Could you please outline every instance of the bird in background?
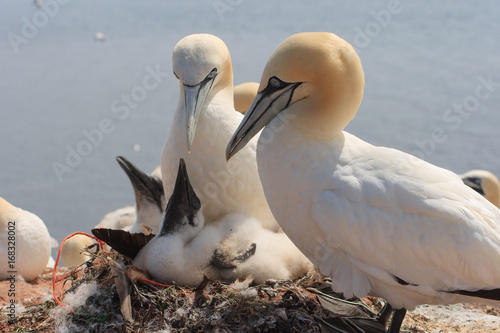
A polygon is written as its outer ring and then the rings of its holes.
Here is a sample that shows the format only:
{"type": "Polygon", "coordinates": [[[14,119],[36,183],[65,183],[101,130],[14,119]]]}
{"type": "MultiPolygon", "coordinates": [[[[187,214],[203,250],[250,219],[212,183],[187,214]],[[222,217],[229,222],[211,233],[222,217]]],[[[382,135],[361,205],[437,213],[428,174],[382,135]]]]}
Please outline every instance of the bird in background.
{"type": "Polygon", "coordinates": [[[258,91],[259,84],[255,82],[245,82],[234,87],[234,109],[244,115],[250,106],[258,91]]]}
{"type": "Polygon", "coordinates": [[[264,68],[258,94],[228,145],[226,153],[228,160],[247,144],[262,129],[257,149],[257,158],[259,173],[269,205],[280,226],[295,244],[323,273],[332,277],[332,288],[346,297],[371,295],[382,297],[395,309],[388,332],[398,332],[406,313],[419,304],[444,304],[464,302],[482,302],[498,306],[500,298],[500,210],[479,194],[464,184],[456,174],[394,149],[374,146],[342,130],[356,115],[363,96],[364,75],[360,59],[350,44],[332,33],[299,33],[288,38],[275,49],[264,68]],[[262,140],[272,135],[273,140],[262,140]]]}
{"type": "Polygon", "coordinates": [[[181,157],[185,160],[192,184],[202,204],[206,224],[216,221],[230,213],[237,213],[257,218],[265,228],[275,231],[279,228],[269,208],[259,179],[255,157],[257,140],[252,140],[235,159],[226,164],[225,148],[228,141],[244,116],[234,110],[233,93],[233,74],[230,54],[224,42],[216,36],[205,34],[194,34],[181,39],[174,48],[172,59],[174,75],[179,79],[180,87],[179,101],[162,154],[161,167],[165,197],[170,197],[174,187],[177,170],[177,162],[181,157]]]}
{"type": "Polygon", "coordinates": [[[0,280],[4,280],[13,278],[15,279],[20,276],[29,282],[33,280],[41,274],[47,266],[51,257],[51,249],[53,241],[44,223],[39,217],[32,213],[14,206],[0,196],[0,280]]]}
{"type": "Polygon", "coordinates": [[[497,177],[492,173],[488,171],[484,170],[472,170],[460,175],[460,176],[465,184],[472,188],[476,191],[482,195],[498,208],[500,208],[500,183],[497,177]]]}

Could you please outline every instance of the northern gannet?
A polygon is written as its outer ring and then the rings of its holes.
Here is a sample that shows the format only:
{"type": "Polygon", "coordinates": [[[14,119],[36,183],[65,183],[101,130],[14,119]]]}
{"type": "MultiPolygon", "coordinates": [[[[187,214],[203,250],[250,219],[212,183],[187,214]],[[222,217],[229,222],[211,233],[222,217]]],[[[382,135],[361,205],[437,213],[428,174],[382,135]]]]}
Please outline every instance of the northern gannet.
{"type": "Polygon", "coordinates": [[[460,176],[466,185],[470,186],[472,188],[482,195],[497,207],[500,207],[500,183],[498,179],[495,175],[488,171],[484,170],[471,170],[460,176]]]}
{"type": "Polygon", "coordinates": [[[253,101],[258,91],[259,84],[255,82],[245,82],[234,87],[234,106],[235,110],[243,114],[245,114],[248,109],[253,101]]]}
{"type": "Polygon", "coordinates": [[[260,176],[268,202],[279,224],[294,243],[324,274],[332,276],[334,290],[344,293],[345,297],[372,295],[384,298],[396,309],[389,332],[398,332],[406,312],[419,304],[440,304],[466,302],[490,302],[499,306],[500,295],[500,210],[472,189],[466,186],[456,174],[394,149],[373,146],[342,130],[356,114],[363,95],[364,75],[360,60],[352,46],[334,34],[316,32],[293,35],[280,44],[272,54],[263,72],[258,95],[228,145],[226,154],[229,159],[263,128],[257,148],[257,159],[260,176]]]}
{"type": "Polygon", "coordinates": [[[181,160],[174,190],[166,209],[164,222],[160,231],[152,240],[143,234],[137,233],[132,234],[121,230],[95,229],[92,232],[119,252],[134,259],[133,264],[148,271],[155,280],[170,283],[174,281],[182,285],[197,286],[202,282],[204,276],[214,279],[229,282],[250,277],[258,284],[263,283],[268,279],[293,279],[303,275],[313,268],[312,264],[283,233],[276,233],[264,228],[257,219],[238,214],[230,214],[218,221],[205,225],[200,201],[190,184],[185,163],[181,160]]]}
{"type": "Polygon", "coordinates": [[[81,234],[78,234],[69,239],[62,245],[61,256],[62,264],[69,267],[73,266],[77,266],[89,260],[90,256],[84,252],[85,248],[95,243],[95,241],[91,238],[81,234]]]}
{"type": "Polygon", "coordinates": [[[43,272],[49,261],[52,244],[52,240],[46,227],[42,220],[34,214],[12,205],[4,199],[0,197],[0,281],[21,275],[26,281],[31,281],[43,272]]]}
{"type": "Polygon", "coordinates": [[[180,83],[180,97],[169,134],[162,153],[161,169],[166,199],[170,196],[174,187],[178,159],[183,158],[186,162],[192,184],[203,206],[204,216],[207,223],[218,220],[229,213],[239,213],[257,218],[267,229],[276,230],[278,226],[269,208],[259,179],[255,157],[256,140],[251,141],[238,157],[227,164],[225,158],[225,147],[232,134],[242,119],[242,115],[234,110],[233,99],[233,75],[230,54],[224,42],[215,36],[207,34],[196,34],[187,36],[178,42],[173,51],[173,70],[180,83]]]}

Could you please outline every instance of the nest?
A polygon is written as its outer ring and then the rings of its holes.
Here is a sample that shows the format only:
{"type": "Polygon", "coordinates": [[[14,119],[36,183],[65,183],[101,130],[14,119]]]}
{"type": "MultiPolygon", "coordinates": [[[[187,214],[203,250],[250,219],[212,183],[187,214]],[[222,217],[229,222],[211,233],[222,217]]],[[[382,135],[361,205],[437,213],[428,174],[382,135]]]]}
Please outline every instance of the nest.
{"type": "MultiPolygon", "coordinates": [[[[206,279],[197,288],[187,288],[174,284],[167,286],[158,286],[146,281],[144,273],[134,268],[129,259],[113,251],[109,252],[90,253],[92,258],[80,268],[75,268],[61,283],[67,288],[62,299],[63,304],[72,296],[91,284],[97,285],[82,304],[63,311],[55,301],[48,301],[40,305],[29,308],[12,323],[8,328],[21,327],[37,332],[49,331],[114,332],[153,332],[157,331],[180,332],[320,332],[325,331],[325,327],[339,319],[339,315],[347,315],[341,303],[335,303],[333,307],[325,305],[318,296],[324,286],[322,279],[310,275],[296,281],[268,281],[263,285],[250,286],[251,280],[237,282],[230,285],[206,279]]],[[[361,303],[347,303],[357,305],[352,310],[364,312],[366,317],[374,317],[376,313],[361,303]]]]}

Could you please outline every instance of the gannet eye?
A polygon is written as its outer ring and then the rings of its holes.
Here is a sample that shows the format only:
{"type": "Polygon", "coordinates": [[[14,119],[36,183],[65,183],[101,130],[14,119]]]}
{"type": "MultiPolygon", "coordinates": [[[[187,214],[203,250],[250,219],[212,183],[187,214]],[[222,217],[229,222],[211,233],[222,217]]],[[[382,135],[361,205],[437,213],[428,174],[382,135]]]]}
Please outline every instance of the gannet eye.
{"type": "Polygon", "coordinates": [[[215,68],[207,75],[206,79],[210,79],[214,78],[217,74],[217,69],[215,68]]]}
{"type": "Polygon", "coordinates": [[[280,87],[282,83],[282,81],[276,77],[273,77],[269,79],[269,83],[272,87],[276,88],[280,88],[280,87]]]}

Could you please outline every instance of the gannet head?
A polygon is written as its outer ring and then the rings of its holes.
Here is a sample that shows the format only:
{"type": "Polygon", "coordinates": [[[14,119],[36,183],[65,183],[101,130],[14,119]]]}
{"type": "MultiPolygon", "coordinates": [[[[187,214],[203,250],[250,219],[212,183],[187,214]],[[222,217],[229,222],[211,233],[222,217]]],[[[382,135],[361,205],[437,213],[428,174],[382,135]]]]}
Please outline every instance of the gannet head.
{"type": "Polygon", "coordinates": [[[181,39],[174,48],[172,61],[174,74],[180,81],[181,99],[180,103],[184,103],[187,121],[187,141],[188,151],[190,151],[195,135],[197,123],[201,110],[206,100],[210,100],[207,96],[213,96],[223,89],[230,89],[229,93],[232,95],[232,84],[233,80],[231,60],[229,52],[224,42],[217,37],[209,34],[194,34],[181,39]]]}
{"type": "Polygon", "coordinates": [[[162,225],[158,236],[161,237],[182,230],[184,234],[188,237],[193,233],[185,230],[198,230],[203,226],[204,222],[202,214],[200,201],[191,185],[187,172],[185,161],[181,157],[179,164],[178,175],[174,187],[173,192],[168,202],[165,213],[162,225]]]}
{"type": "Polygon", "coordinates": [[[136,204],[137,220],[139,223],[143,222],[148,225],[158,225],[156,221],[161,221],[161,218],[166,202],[161,178],[160,178],[146,174],[125,158],[121,156],[116,157],[116,159],[129,178],[134,190],[136,204]]]}
{"type": "Polygon", "coordinates": [[[290,121],[299,128],[318,138],[337,135],[350,121],[355,115],[362,99],[364,83],[364,75],[360,60],[352,46],[341,38],[331,33],[319,32],[309,32],[296,34],[288,38],[279,45],[272,54],[264,69],[259,88],[259,92],[227,147],[226,155],[228,159],[245,146],[246,143],[282,111],[295,115],[290,121]]]}
{"type": "Polygon", "coordinates": [[[495,175],[488,171],[484,170],[473,170],[461,175],[461,177],[464,183],[475,190],[482,195],[492,203],[496,206],[500,208],[500,183],[498,179],[495,175]]]}
{"type": "Polygon", "coordinates": [[[235,110],[243,114],[245,114],[248,109],[249,108],[258,92],[259,84],[255,82],[245,82],[234,87],[234,104],[235,110]]]}

